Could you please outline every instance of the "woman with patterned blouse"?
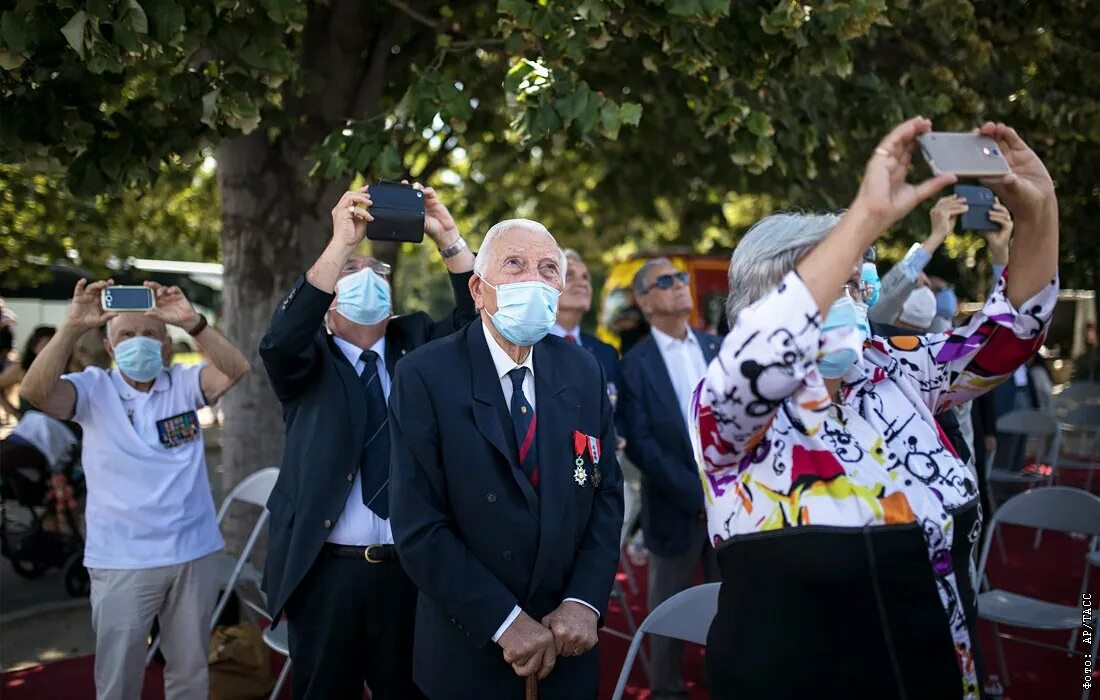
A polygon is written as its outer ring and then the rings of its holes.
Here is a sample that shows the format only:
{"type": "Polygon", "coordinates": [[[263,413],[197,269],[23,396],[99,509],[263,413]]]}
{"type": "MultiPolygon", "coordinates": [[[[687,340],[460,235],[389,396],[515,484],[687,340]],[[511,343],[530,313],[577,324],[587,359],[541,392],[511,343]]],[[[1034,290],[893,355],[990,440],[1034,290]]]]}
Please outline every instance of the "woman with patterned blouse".
{"type": "Polygon", "coordinates": [[[1014,372],[1041,345],[1057,295],[1058,215],[1052,180],[1041,161],[1010,127],[989,123],[979,130],[997,141],[1013,173],[989,184],[1017,221],[1009,266],[982,310],[963,327],[941,334],[884,338],[868,335],[865,304],[872,291],[860,282],[859,257],[885,230],[955,178],[945,174],[914,186],[904,181],[918,135],[931,129],[930,121],[916,117],[895,128],[874,151],[855,199],[843,216],[774,215],[754,225],[734,252],[729,269],[731,330],[695,394],[696,446],[705,491],[709,528],[723,576],[718,612],[708,638],[707,667],[714,698],[752,699],[820,697],[944,699],[979,697],[975,595],[968,557],[981,527],[976,484],[933,419],[934,414],[980,395],[1014,372]]]}

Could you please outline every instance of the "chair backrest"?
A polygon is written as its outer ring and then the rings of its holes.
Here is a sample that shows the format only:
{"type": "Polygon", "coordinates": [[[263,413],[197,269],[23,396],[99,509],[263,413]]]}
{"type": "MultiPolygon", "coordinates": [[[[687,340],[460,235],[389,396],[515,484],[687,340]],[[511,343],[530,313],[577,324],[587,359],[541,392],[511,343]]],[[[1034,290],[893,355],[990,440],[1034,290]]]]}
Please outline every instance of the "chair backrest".
{"type": "Polygon", "coordinates": [[[1034,437],[1048,437],[1057,434],[1059,427],[1057,421],[1046,413],[1033,409],[1020,409],[1009,412],[998,419],[996,423],[997,432],[1034,437]]]}
{"type": "Polygon", "coordinates": [[[1082,380],[1076,380],[1067,385],[1061,392],[1056,395],[1057,399],[1071,401],[1088,402],[1100,400],[1100,383],[1082,380]]]}
{"type": "Polygon", "coordinates": [[[1070,410],[1062,419],[1063,426],[1081,431],[1100,430],[1100,405],[1083,405],[1070,410]]]}
{"type": "Polygon", "coordinates": [[[279,469],[275,467],[268,467],[260,470],[248,476],[235,486],[223,501],[217,516],[218,523],[222,521],[231,503],[236,502],[246,503],[264,508],[279,475],[279,469]]]}
{"type": "Polygon", "coordinates": [[[683,591],[666,600],[654,609],[642,623],[638,631],[705,645],[711,623],[717,612],[720,583],[709,583],[693,587],[683,591]]]}
{"type": "Polygon", "coordinates": [[[978,567],[978,581],[984,574],[991,543],[997,526],[1009,524],[1039,529],[1093,535],[1100,535],[1100,497],[1081,489],[1059,486],[1049,486],[1029,490],[1012,497],[996,510],[987,529],[978,567]]]}

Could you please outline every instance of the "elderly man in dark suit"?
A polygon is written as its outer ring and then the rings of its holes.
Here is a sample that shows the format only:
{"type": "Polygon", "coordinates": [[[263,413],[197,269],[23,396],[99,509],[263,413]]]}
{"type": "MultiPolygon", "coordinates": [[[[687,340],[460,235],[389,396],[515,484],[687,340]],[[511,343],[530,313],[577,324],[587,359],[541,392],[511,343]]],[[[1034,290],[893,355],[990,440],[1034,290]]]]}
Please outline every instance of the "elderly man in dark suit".
{"type": "Polygon", "coordinates": [[[596,357],[604,371],[608,384],[608,391],[614,407],[620,382],[620,359],[617,350],[612,346],[581,330],[581,322],[591,308],[593,294],[588,267],[577,251],[570,249],[565,249],[567,264],[565,284],[558,306],[556,321],[550,332],[566,341],[583,347],[596,357]]]}
{"type": "Polygon", "coordinates": [[[333,233],[330,243],[306,275],[295,283],[276,310],[259,351],[285,414],[286,444],[281,473],[269,499],[270,529],[264,586],[272,616],[287,612],[295,698],[361,698],[365,680],[376,700],[418,698],[412,679],[412,644],[416,591],[402,568],[392,542],[389,478],[390,436],[386,403],[392,374],[401,357],[426,341],[449,334],[476,317],[467,284],[474,261],[445,206],[431,188],[424,188],[425,231],[440,250],[451,276],[457,307],[447,318],[435,323],[424,312],[393,318],[385,266],[372,258],[355,254],[371,221],[369,189],[347,192],[332,211],[333,233]]]}
{"type": "MultiPolygon", "coordinates": [[[[677,270],[665,257],[649,260],[636,274],[632,285],[635,297],[650,326],[650,335],[636,344],[624,358],[621,402],[627,455],[642,473],[642,524],[650,554],[648,600],[650,611],[673,595],[691,586],[701,562],[706,580],[718,580],[716,554],[707,541],[703,493],[689,435],[691,396],[721,344],[718,338],[691,328],[688,321],[693,307],[689,273],[677,270]]],[[[682,642],[656,637],[651,640],[652,697],[659,699],[687,697],[681,675],[682,642]]]]}
{"type": "Polygon", "coordinates": [[[623,490],[614,448],[616,438],[604,371],[590,354],[550,334],[567,263],[551,234],[537,222],[519,219],[499,223],[490,230],[478,255],[470,288],[482,318],[458,333],[414,351],[398,366],[390,406],[392,438],[391,489],[394,537],[403,563],[420,591],[416,620],[414,678],[432,700],[521,697],[526,678],[538,679],[542,700],[595,698],[598,682],[597,629],[605,611],[617,566],[623,490]]]}

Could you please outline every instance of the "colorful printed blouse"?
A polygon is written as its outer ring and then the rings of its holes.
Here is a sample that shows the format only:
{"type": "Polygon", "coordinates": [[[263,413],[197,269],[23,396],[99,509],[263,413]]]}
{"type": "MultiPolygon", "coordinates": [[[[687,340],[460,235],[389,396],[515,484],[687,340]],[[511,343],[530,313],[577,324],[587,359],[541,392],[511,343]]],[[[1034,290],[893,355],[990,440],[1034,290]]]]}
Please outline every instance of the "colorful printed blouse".
{"type": "Polygon", "coordinates": [[[1040,347],[1057,298],[1057,278],[1018,310],[1005,297],[1005,274],[983,307],[965,326],[942,334],[872,338],[863,344],[861,359],[844,374],[840,405],[831,402],[816,363],[821,354],[860,343],[856,333],[848,331],[821,332],[822,318],[805,283],[793,270],[765,297],[741,311],[695,394],[693,436],[705,494],[710,534],[715,545],[738,535],[810,525],[852,527],[920,523],[940,596],[952,630],[966,698],[978,698],[978,687],[968,633],[951,562],[953,511],[977,499],[977,484],[933,419],[934,414],[979,396],[1008,376],[1040,347]]]}

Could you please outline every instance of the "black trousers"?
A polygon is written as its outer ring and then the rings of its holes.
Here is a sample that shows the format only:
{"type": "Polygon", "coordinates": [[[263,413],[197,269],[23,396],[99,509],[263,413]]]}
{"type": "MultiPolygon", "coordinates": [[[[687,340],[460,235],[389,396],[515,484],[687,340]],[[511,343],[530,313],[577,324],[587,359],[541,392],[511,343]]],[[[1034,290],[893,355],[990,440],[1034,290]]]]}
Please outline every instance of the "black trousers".
{"type": "Polygon", "coordinates": [[[362,700],[364,681],[371,690],[373,700],[403,700],[423,697],[412,681],[412,647],[417,591],[397,561],[372,564],[364,560],[336,558],[323,551],[286,604],[293,697],[299,700],[362,700]]]}

